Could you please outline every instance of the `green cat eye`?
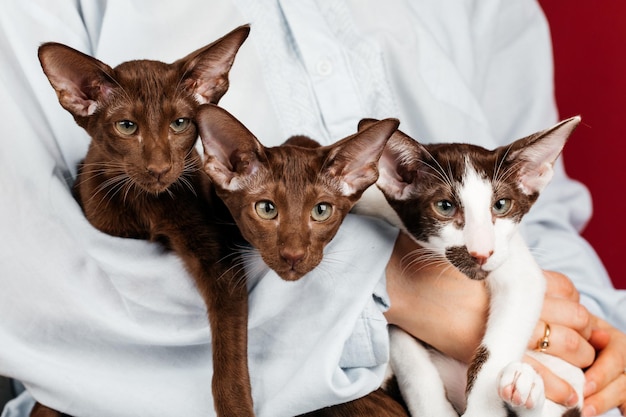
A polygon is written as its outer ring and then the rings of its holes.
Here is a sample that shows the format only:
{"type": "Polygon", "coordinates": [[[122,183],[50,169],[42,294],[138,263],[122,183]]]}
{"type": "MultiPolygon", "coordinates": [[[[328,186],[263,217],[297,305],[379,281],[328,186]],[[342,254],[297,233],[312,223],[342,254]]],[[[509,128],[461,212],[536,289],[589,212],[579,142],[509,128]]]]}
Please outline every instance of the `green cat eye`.
{"type": "Polygon", "coordinates": [[[441,200],[433,203],[434,210],[440,215],[446,217],[453,217],[456,212],[456,206],[451,202],[447,200],[441,200]]]}
{"type": "Polygon", "coordinates": [[[170,127],[174,132],[178,133],[182,132],[188,128],[191,123],[189,118],[179,118],[171,122],[170,127]]]}
{"type": "Polygon", "coordinates": [[[311,210],[311,217],[316,221],[321,222],[326,220],[332,215],[333,209],[331,204],[327,203],[319,203],[311,210]]]}
{"type": "Polygon", "coordinates": [[[494,204],[492,208],[493,214],[501,216],[507,214],[510,210],[512,206],[512,200],[507,198],[503,198],[498,200],[494,203],[494,204]]]}
{"type": "Polygon", "coordinates": [[[138,129],[137,124],[131,121],[127,120],[123,120],[115,123],[115,127],[117,131],[123,135],[130,135],[134,134],[137,130],[138,129]]]}
{"type": "Polygon", "coordinates": [[[278,211],[276,207],[272,202],[267,200],[263,200],[256,203],[255,208],[256,213],[263,219],[267,220],[271,220],[277,217],[278,211]]]}

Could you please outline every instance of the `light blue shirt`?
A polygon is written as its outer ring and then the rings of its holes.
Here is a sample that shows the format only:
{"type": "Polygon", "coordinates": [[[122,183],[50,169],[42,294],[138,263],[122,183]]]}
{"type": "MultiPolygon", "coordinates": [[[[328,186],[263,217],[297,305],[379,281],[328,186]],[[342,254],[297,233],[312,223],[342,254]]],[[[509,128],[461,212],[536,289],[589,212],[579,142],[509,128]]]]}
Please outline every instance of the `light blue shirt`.
{"type": "MultiPolygon", "coordinates": [[[[2,151],[0,155],[0,233],[0,373],[22,380],[31,394],[44,403],[77,416],[100,415],[205,416],[214,414],[210,396],[211,354],[204,306],[178,258],[150,243],[109,237],[90,227],[70,194],[69,186],[90,139],[61,106],[37,62],[36,49],[42,41],[60,41],[92,55],[113,66],[128,59],[149,58],[171,62],[245,23],[252,23],[252,33],[240,51],[231,72],[231,87],[220,103],[243,122],[265,145],[277,145],[293,134],[306,134],[326,144],[353,133],[361,117],[399,117],[402,130],[422,141],[470,141],[491,148],[555,124],[557,117],[553,96],[549,35],[544,17],[533,1],[454,2],[435,0],[384,2],[376,0],[329,1],[298,0],[170,1],[83,0],[76,5],[64,0],[2,0],[0,18],[0,89],[4,92],[0,107],[2,151]]],[[[350,215],[326,251],[328,264],[294,284],[283,282],[271,272],[252,278],[250,287],[249,358],[257,416],[290,416],[362,396],[380,384],[387,358],[385,269],[397,231],[381,222],[350,215]]],[[[598,314],[610,312],[613,323],[626,330],[626,295],[610,288],[610,281],[596,255],[577,233],[592,213],[587,189],[566,177],[559,162],[554,182],[539,200],[523,229],[543,268],[564,272],[577,283],[587,305],[598,314]]],[[[21,412],[8,410],[2,417],[22,416],[21,412]]]]}

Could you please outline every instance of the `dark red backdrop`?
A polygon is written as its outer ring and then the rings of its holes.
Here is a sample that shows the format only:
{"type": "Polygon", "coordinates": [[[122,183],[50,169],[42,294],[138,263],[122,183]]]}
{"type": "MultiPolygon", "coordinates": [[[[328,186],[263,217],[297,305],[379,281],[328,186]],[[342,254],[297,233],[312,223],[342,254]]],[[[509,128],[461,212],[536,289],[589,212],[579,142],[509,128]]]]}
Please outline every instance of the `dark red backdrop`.
{"type": "Polygon", "coordinates": [[[551,26],[554,49],[556,94],[561,118],[581,114],[583,122],[573,135],[564,152],[565,161],[568,174],[586,184],[592,193],[594,204],[594,215],[583,234],[596,249],[606,266],[616,287],[626,288],[626,277],[622,263],[626,263],[622,239],[626,237],[626,162],[622,140],[626,139],[626,26],[626,2],[613,0],[582,1],[578,2],[562,0],[540,0],[551,26]]]}

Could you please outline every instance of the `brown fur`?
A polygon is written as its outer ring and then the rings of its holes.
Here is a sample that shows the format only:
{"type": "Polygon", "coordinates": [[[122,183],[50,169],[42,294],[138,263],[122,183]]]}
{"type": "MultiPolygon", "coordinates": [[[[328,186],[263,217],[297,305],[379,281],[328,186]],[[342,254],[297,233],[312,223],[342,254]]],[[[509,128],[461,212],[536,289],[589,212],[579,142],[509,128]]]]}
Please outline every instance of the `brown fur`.
{"type": "Polygon", "coordinates": [[[146,239],[162,242],[181,256],[206,303],[211,330],[214,372],[212,388],[217,415],[254,416],[247,364],[247,289],[242,277],[237,275],[237,257],[233,256],[232,248],[240,235],[219,200],[212,195],[209,181],[200,169],[199,157],[193,148],[198,133],[192,122],[199,104],[209,102],[216,103],[228,89],[228,73],[239,48],[249,34],[249,27],[244,26],[236,29],[215,42],[171,64],[146,60],[125,62],[114,68],[61,44],[48,43],[40,47],[39,56],[43,69],[57,93],[60,103],[90,135],[92,139],[87,156],[81,166],[74,190],[88,220],[99,230],[115,236],[146,239]],[[118,129],[119,121],[130,121],[137,127],[136,131],[124,133],[118,129]]]}
{"type": "Polygon", "coordinates": [[[473,386],[477,376],[485,362],[489,359],[489,351],[486,346],[482,345],[477,348],[477,349],[470,363],[468,370],[466,391],[467,393],[471,392],[473,386]]]}
{"type": "Polygon", "coordinates": [[[317,267],[323,257],[323,249],[335,235],[343,220],[366,188],[375,183],[378,177],[377,162],[388,139],[398,127],[398,120],[386,118],[365,130],[328,146],[319,146],[309,137],[295,136],[279,147],[266,148],[240,123],[222,108],[204,104],[198,113],[197,120],[206,155],[204,168],[216,187],[216,191],[229,209],[246,240],[259,251],[265,263],[285,280],[296,280],[317,267]],[[255,202],[270,201],[279,213],[274,219],[263,219],[255,211],[255,202]],[[321,203],[331,208],[332,213],[325,221],[315,221],[311,212],[321,203]]]}
{"type": "Polygon", "coordinates": [[[36,403],[33,408],[30,414],[30,417],[70,417],[69,415],[62,413],[47,407],[40,403],[36,403]]]}
{"type": "Polygon", "coordinates": [[[402,405],[381,389],[379,389],[359,399],[350,402],[329,407],[302,415],[301,417],[368,417],[372,416],[379,417],[409,417],[408,412],[404,409],[402,405]]]}

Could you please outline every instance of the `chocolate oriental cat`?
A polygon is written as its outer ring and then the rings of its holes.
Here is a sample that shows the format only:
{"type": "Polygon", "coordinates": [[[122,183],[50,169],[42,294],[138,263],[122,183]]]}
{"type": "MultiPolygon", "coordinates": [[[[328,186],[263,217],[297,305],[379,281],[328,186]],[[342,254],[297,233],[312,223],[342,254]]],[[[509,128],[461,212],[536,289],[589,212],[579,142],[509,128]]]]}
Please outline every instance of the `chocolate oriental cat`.
{"type": "MultiPolygon", "coordinates": [[[[224,109],[208,104],[198,110],[197,121],[205,152],[204,169],[211,178],[217,193],[228,207],[246,240],[259,251],[264,262],[282,278],[289,281],[300,279],[319,264],[323,257],[323,249],[335,235],[342,221],[365,190],[377,181],[378,175],[378,160],[388,139],[398,127],[398,120],[386,119],[375,123],[358,133],[326,146],[320,146],[312,139],[301,136],[292,137],[283,145],[276,147],[264,147],[248,129],[224,109]]],[[[307,417],[359,416],[399,417],[408,415],[402,407],[384,392],[378,390],[360,399],[308,413],[307,417]]]]}
{"type": "MultiPolygon", "coordinates": [[[[160,241],[176,252],[183,260],[206,304],[211,330],[214,368],[212,384],[214,404],[218,416],[254,416],[247,362],[247,288],[238,272],[236,256],[231,256],[240,235],[229,219],[228,213],[217,198],[211,197],[208,179],[201,171],[200,158],[194,148],[198,134],[193,120],[198,106],[204,103],[217,103],[229,87],[228,75],[238,50],[249,34],[249,26],[241,26],[214,42],[170,64],[151,60],[128,61],[112,68],[100,61],[61,44],[45,43],[39,49],[39,57],[43,70],[57,94],[60,103],[89,134],[92,140],[87,154],[80,167],[74,190],[88,220],[101,231],[116,236],[160,241]]],[[[33,413],[55,413],[38,405],[33,413]]]]}
{"type": "MultiPolygon", "coordinates": [[[[446,262],[474,280],[485,280],[490,292],[490,310],[485,334],[469,368],[425,347],[400,329],[391,330],[391,367],[412,416],[456,417],[511,416],[541,417],[580,416],[580,405],[569,410],[545,399],[542,380],[533,368],[521,361],[542,307],[545,285],[543,274],[517,230],[518,225],[552,177],[554,164],[569,136],[581,119],[576,116],[553,127],[491,151],[470,144],[442,144],[422,145],[398,130],[390,140],[379,163],[380,175],[377,184],[385,198],[368,191],[356,209],[362,213],[385,216],[423,247],[423,253],[434,262],[446,262]]],[[[583,371],[552,356],[538,352],[528,352],[573,385],[582,401],[583,371]]],[[[363,120],[360,128],[368,126],[374,121],[363,120]]]]}

